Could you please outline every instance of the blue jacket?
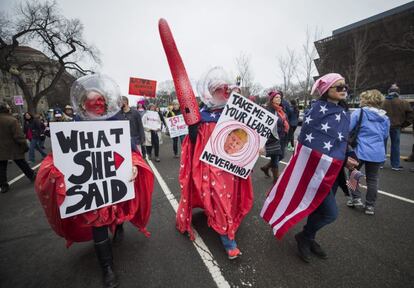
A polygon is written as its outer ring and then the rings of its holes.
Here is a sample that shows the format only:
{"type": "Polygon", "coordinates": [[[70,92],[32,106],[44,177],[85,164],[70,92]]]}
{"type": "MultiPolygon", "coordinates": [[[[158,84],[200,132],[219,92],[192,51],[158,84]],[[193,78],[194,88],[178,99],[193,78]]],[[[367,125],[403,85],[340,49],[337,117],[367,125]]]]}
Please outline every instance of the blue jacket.
{"type": "MultiPolygon", "coordinates": [[[[364,114],[362,120],[361,127],[358,134],[357,140],[358,144],[355,150],[358,159],[367,161],[380,163],[385,161],[386,156],[385,145],[385,141],[388,137],[390,125],[390,121],[384,110],[371,107],[362,108],[364,114]]],[[[352,130],[357,124],[362,109],[356,109],[351,115],[350,130],[352,130]]]]}

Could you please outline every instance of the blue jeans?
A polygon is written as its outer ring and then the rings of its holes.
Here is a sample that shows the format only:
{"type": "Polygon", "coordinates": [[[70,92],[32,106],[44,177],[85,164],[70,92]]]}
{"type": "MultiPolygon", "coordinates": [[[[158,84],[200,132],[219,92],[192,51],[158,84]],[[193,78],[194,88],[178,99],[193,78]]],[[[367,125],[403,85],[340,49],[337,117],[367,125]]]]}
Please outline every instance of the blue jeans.
{"type": "Polygon", "coordinates": [[[47,156],[47,153],[42,149],[41,144],[42,140],[33,138],[30,142],[29,151],[29,161],[34,162],[35,162],[35,148],[42,156],[43,157],[47,156]]]}
{"type": "Polygon", "coordinates": [[[317,232],[319,230],[325,226],[335,221],[338,215],[338,211],[336,203],[334,191],[335,191],[338,185],[334,185],[333,189],[329,193],[317,209],[308,216],[307,222],[303,229],[304,237],[309,240],[314,240],[317,232]]]}
{"type": "Polygon", "coordinates": [[[400,136],[401,128],[390,128],[391,149],[391,153],[390,159],[392,168],[399,168],[400,166],[400,136]]]}
{"type": "Polygon", "coordinates": [[[220,239],[226,251],[232,250],[236,248],[237,248],[237,244],[235,240],[230,240],[227,235],[220,235],[220,239]]]}

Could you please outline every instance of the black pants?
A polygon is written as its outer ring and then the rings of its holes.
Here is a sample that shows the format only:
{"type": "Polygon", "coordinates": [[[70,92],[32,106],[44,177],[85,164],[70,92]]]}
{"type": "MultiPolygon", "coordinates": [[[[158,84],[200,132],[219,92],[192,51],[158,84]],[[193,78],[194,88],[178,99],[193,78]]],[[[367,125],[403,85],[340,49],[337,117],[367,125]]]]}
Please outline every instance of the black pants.
{"type": "Polygon", "coordinates": [[[181,145],[182,143],[182,142],[185,136],[184,135],[180,135],[182,136],[178,136],[171,139],[173,139],[173,149],[174,155],[178,155],[178,140],[180,140],[181,145]]]}
{"type": "Polygon", "coordinates": [[[155,131],[151,130],[151,142],[152,146],[146,146],[146,150],[148,155],[150,156],[152,153],[152,148],[154,148],[155,157],[158,157],[159,155],[159,142],[158,133],[155,131]]]}
{"type": "Polygon", "coordinates": [[[348,186],[346,185],[347,179],[345,172],[345,168],[343,167],[340,171],[337,178],[337,182],[338,186],[342,189],[345,195],[346,196],[350,196],[350,192],[348,186]]]}
{"type": "Polygon", "coordinates": [[[108,232],[108,226],[102,226],[100,227],[92,227],[92,229],[93,239],[95,243],[99,243],[104,241],[108,239],[109,239],[108,232]]]}
{"type": "MultiPolygon", "coordinates": [[[[34,175],[34,171],[32,170],[28,164],[25,159],[18,159],[13,161],[15,162],[15,163],[30,180],[33,180],[34,175]]],[[[7,187],[9,186],[7,182],[7,168],[8,160],[1,160],[0,163],[0,186],[3,187],[7,187]]]]}
{"type": "Polygon", "coordinates": [[[288,139],[288,143],[290,142],[292,147],[294,147],[294,133],[297,127],[298,126],[290,126],[289,129],[287,139],[288,139]]]}

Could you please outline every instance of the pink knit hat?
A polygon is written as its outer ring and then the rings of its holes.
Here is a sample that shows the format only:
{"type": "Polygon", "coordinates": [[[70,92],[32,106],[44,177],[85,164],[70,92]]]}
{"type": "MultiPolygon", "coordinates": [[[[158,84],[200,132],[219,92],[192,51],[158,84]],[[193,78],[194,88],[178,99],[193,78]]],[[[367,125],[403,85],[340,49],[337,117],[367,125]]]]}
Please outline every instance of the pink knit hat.
{"type": "Polygon", "coordinates": [[[343,76],[337,73],[329,73],[319,78],[314,84],[312,88],[311,93],[312,95],[316,91],[318,92],[319,96],[322,96],[333,84],[339,80],[344,80],[343,76]]]}

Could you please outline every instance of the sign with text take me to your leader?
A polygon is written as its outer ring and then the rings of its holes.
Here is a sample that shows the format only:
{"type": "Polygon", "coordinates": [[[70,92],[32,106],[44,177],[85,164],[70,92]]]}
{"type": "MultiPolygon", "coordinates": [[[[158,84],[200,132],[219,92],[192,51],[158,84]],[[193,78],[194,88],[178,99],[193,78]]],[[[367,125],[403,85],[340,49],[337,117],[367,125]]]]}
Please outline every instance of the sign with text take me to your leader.
{"type": "Polygon", "coordinates": [[[188,127],[185,122],[183,115],[179,115],[171,117],[165,119],[168,127],[169,135],[170,133],[170,138],[174,138],[180,136],[189,134],[188,133],[188,127]]]}
{"type": "Polygon", "coordinates": [[[64,176],[64,180],[66,188],[66,196],[60,208],[60,214],[62,219],[135,198],[133,182],[129,182],[132,177],[132,160],[130,138],[130,129],[128,121],[83,121],[81,122],[54,122],[50,123],[51,140],[54,164],[64,176]]]}
{"type": "Polygon", "coordinates": [[[270,136],[277,122],[277,117],[265,109],[239,94],[232,93],[222,112],[221,116],[200,157],[200,160],[213,166],[245,179],[248,177],[259,156],[259,149],[263,147],[270,136]]]}
{"type": "Polygon", "coordinates": [[[156,97],[156,87],[157,81],[145,79],[137,78],[130,77],[129,88],[129,94],[134,95],[149,97],[153,97],[152,98],[156,97]]]}

